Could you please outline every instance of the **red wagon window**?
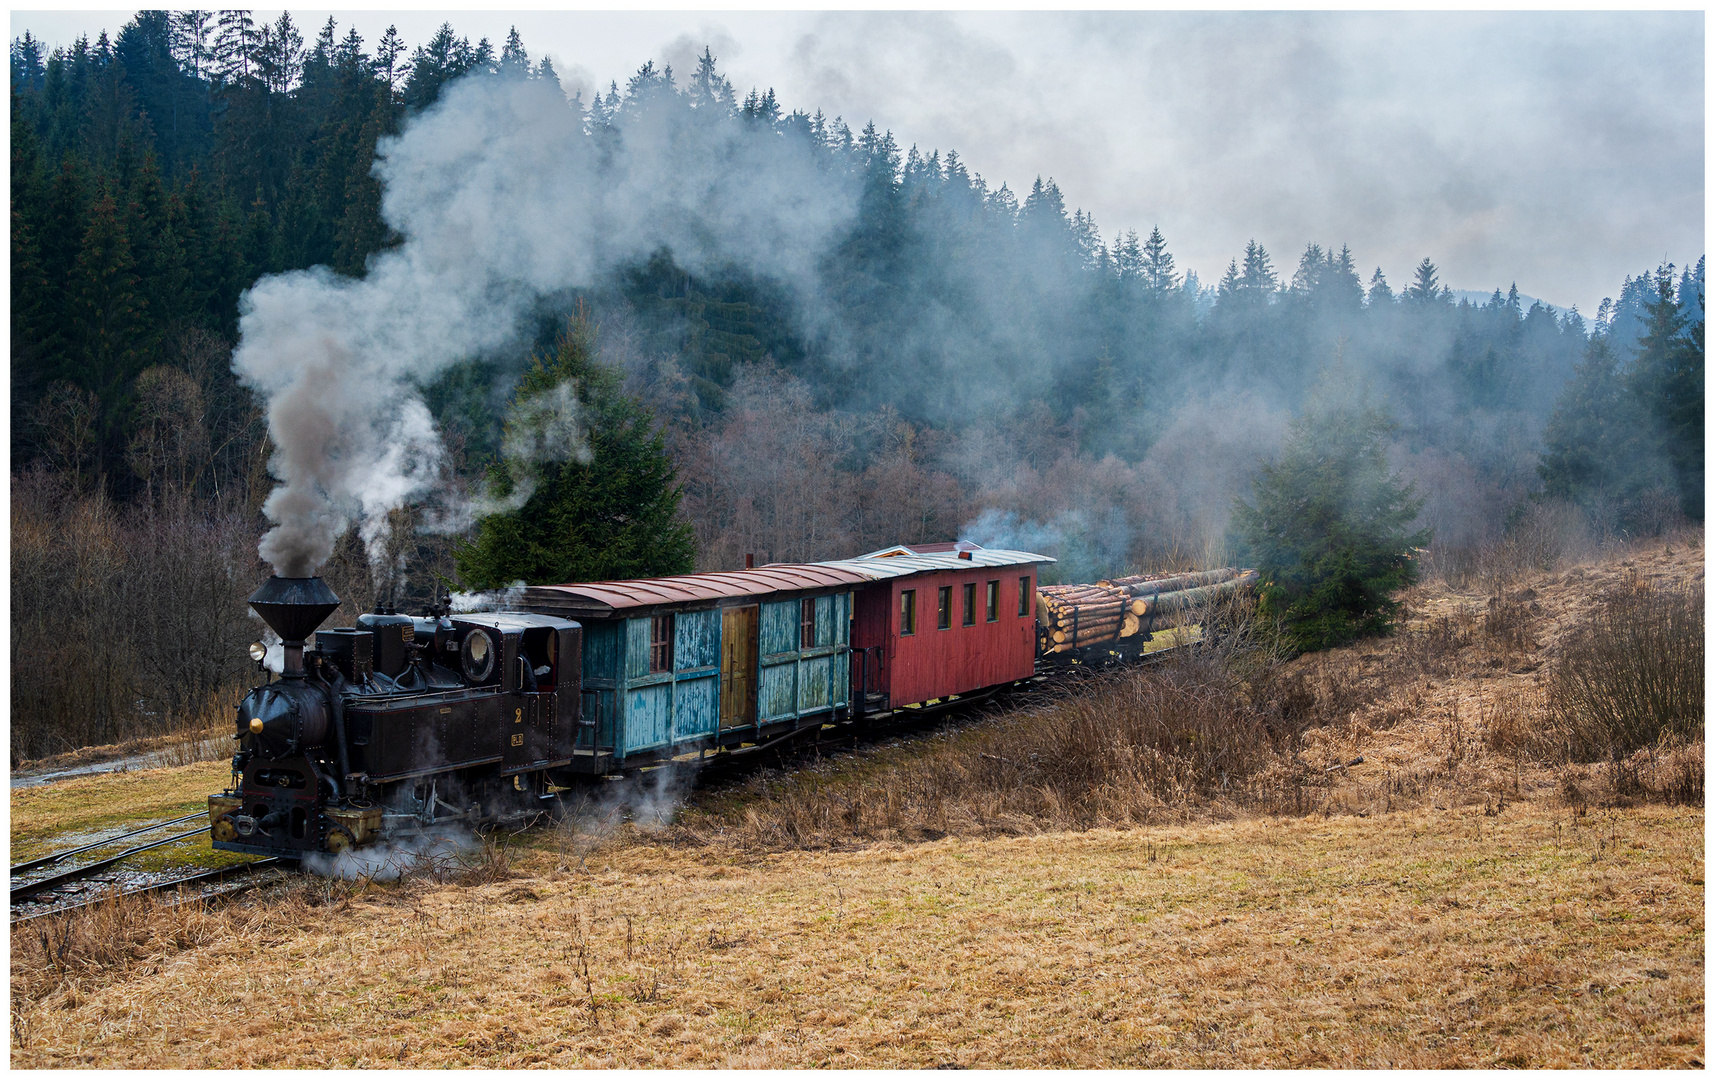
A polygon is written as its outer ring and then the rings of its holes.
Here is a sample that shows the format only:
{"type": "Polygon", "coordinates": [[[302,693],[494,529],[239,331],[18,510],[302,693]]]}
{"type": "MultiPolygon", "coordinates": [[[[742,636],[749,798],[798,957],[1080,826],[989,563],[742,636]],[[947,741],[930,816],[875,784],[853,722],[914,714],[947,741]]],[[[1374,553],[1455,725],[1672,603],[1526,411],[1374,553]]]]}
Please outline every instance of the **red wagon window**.
{"type": "Polygon", "coordinates": [[[997,580],[987,581],[985,613],[987,623],[998,621],[999,586],[1001,582],[997,580]]]}
{"type": "Polygon", "coordinates": [[[952,586],[941,586],[938,590],[937,613],[937,628],[942,630],[950,629],[952,616],[952,586]]]}
{"type": "Polygon", "coordinates": [[[673,639],[674,615],[654,615],[651,624],[650,653],[650,665],[649,670],[651,674],[670,672],[673,667],[673,639]]]}
{"type": "Polygon", "coordinates": [[[900,624],[900,635],[911,635],[915,633],[916,616],[915,611],[915,590],[906,590],[901,593],[900,624]]]}
{"type": "Polygon", "coordinates": [[[962,626],[973,626],[976,621],[976,582],[963,584],[963,601],[962,626]]]}
{"type": "Polygon", "coordinates": [[[816,602],[814,598],[801,599],[801,648],[810,648],[816,646],[815,623],[815,610],[816,602]]]}

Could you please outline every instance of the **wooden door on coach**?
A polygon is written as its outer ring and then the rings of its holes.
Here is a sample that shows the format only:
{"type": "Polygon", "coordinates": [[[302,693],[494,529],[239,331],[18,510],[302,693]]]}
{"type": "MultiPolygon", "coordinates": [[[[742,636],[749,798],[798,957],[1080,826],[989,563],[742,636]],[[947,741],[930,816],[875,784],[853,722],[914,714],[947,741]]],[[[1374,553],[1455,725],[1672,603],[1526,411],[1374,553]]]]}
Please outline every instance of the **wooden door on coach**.
{"type": "Polygon", "coordinates": [[[724,609],[722,614],[721,653],[720,726],[725,729],[754,725],[756,719],[756,684],[759,607],[754,605],[724,609]]]}

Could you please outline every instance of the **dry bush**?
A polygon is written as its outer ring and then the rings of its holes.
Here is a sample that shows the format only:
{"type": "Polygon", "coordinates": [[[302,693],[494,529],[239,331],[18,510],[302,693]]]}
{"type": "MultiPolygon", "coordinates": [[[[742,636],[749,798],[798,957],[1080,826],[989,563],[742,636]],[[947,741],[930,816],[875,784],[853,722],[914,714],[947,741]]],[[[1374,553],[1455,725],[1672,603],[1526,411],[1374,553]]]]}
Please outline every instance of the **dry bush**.
{"type": "Polygon", "coordinates": [[[1523,503],[1503,535],[1472,537],[1453,543],[1438,539],[1431,546],[1424,574],[1458,591],[1481,590],[1498,593],[1524,575],[1553,570],[1571,561],[1595,556],[1610,539],[1579,507],[1562,501],[1523,503]]]}
{"type": "Polygon", "coordinates": [[[1453,670],[1454,662],[1464,650],[1477,643],[1482,628],[1476,616],[1466,608],[1460,607],[1450,614],[1434,616],[1419,625],[1408,627],[1399,634],[1394,663],[1417,676],[1445,676],[1453,670]]]}
{"type": "Polygon", "coordinates": [[[1573,762],[1620,761],[1669,737],[1683,743],[1702,742],[1704,725],[1704,614],[1701,587],[1653,586],[1635,580],[1600,597],[1591,615],[1565,638],[1549,681],[1549,702],[1564,755],[1573,762]]]}
{"type": "Polygon", "coordinates": [[[1503,656],[1533,651],[1538,645],[1532,625],[1532,616],[1540,611],[1540,604],[1532,611],[1536,598],[1534,592],[1527,591],[1515,596],[1496,595],[1489,599],[1483,621],[1483,636],[1503,656]]]}

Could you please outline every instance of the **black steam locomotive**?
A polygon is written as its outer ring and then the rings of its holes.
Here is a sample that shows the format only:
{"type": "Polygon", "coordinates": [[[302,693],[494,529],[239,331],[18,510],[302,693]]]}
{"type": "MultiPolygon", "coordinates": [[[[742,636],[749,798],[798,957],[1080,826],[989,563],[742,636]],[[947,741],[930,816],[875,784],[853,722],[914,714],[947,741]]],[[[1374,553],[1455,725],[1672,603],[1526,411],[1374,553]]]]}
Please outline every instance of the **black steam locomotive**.
{"type": "Polygon", "coordinates": [[[581,626],[575,621],[521,613],[409,616],[382,609],[359,617],[357,627],[315,630],[340,601],[320,578],[269,578],[248,603],[283,640],[281,677],[251,690],[238,709],[232,786],[208,801],[213,844],[216,849],[297,858],[316,852],[336,853],[447,821],[484,822],[532,812],[572,782],[568,767],[580,724],[581,626]]]}

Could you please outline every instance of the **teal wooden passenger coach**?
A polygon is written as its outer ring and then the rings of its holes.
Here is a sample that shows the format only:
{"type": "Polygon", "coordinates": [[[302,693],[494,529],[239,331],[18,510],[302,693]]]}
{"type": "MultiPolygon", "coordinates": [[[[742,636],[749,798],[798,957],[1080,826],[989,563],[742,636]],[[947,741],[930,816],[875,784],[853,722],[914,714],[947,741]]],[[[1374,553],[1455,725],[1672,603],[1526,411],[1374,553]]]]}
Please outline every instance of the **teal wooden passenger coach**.
{"type": "Polygon", "coordinates": [[[582,724],[575,749],[574,769],[599,774],[717,747],[757,742],[847,716],[851,705],[850,636],[853,585],[865,579],[849,571],[803,564],[670,578],[527,588],[524,609],[576,620],[583,625],[582,724]]]}

